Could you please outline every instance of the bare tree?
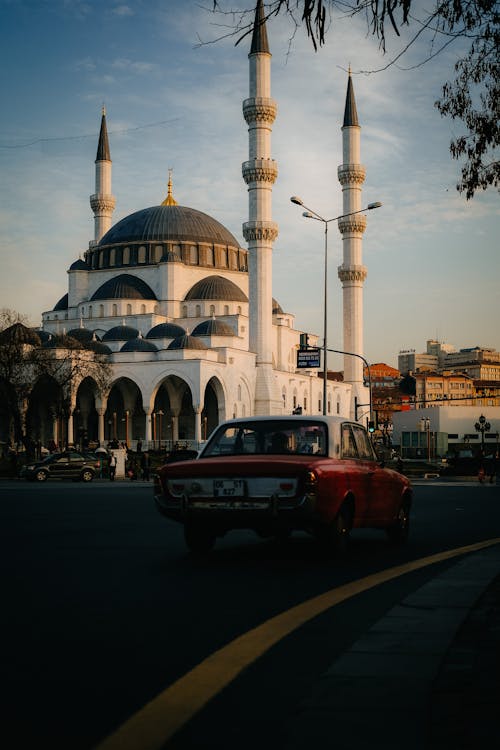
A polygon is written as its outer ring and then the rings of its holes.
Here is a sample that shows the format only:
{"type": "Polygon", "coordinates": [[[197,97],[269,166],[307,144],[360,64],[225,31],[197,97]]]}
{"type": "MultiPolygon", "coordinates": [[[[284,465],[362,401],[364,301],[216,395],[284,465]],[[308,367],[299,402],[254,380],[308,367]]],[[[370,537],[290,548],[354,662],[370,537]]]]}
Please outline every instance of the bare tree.
{"type": "MultiPolygon", "coordinates": [[[[422,65],[439,55],[444,49],[458,40],[466,40],[469,44],[468,52],[455,63],[455,80],[444,82],[441,98],[434,103],[441,115],[462,122],[465,132],[450,143],[450,152],[453,158],[462,161],[461,176],[456,189],[470,200],[477,190],[500,185],[500,163],[498,159],[498,148],[500,144],[500,64],[499,60],[500,38],[500,6],[497,0],[433,0],[426,11],[414,0],[315,0],[271,0],[265,3],[265,21],[284,14],[292,21],[294,30],[291,38],[300,27],[304,28],[315,50],[326,43],[327,33],[334,23],[333,16],[334,11],[344,16],[365,15],[369,31],[378,38],[381,52],[386,55],[389,35],[400,36],[401,26],[409,26],[413,31],[410,40],[381,70],[399,62],[425,31],[431,33],[433,41],[432,51],[416,65],[422,65]]],[[[252,32],[255,5],[238,11],[222,9],[222,0],[213,0],[212,12],[225,19],[224,30],[218,38],[237,36],[236,45],[252,32]]]]}

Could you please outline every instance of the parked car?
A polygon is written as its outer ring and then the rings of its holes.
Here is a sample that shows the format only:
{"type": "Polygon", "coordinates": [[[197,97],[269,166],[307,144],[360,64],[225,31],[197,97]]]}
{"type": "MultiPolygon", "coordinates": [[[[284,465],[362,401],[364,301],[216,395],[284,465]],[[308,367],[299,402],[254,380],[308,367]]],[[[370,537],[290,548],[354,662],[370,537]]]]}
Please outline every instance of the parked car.
{"type": "Polygon", "coordinates": [[[261,536],[282,538],[297,530],[309,532],[330,550],[340,552],[345,549],[352,529],[364,527],[383,529],[394,543],[405,542],[408,536],[412,493],[411,484],[405,476],[385,467],[377,458],[367,431],[360,424],[337,417],[315,417],[290,416],[241,418],[224,422],[214,431],[196,459],[167,464],[160,468],[155,478],[154,496],[157,509],[163,516],[183,524],[187,547],[196,554],[210,551],[218,537],[233,529],[253,529],[261,536]]]}
{"type": "Polygon", "coordinates": [[[87,482],[91,481],[100,470],[100,463],[98,458],[82,455],[81,453],[73,451],[67,451],[51,454],[44,459],[39,461],[29,463],[22,468],[20,476],[29,480],[43,482],[50,478],[79,480],[87,482]]]}

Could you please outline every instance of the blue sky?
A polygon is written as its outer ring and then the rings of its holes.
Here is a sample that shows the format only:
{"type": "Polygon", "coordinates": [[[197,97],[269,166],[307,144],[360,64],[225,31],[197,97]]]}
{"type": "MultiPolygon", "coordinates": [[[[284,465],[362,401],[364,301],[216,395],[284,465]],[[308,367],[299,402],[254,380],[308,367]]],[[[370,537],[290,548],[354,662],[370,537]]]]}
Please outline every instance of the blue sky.
{"type": "MultiPolygon", "coordinates": [[[[67,269],[93,238],[93,219],[88,196],[94,192],[94,165],[102,104],[106,106],[113,170],[114,222],[143,207],[159,204],[165,198],[169,167],[173,167],[174,195],[180,204],[207,212],[226,226],[243,243],[241,226],[247,217],[247,195],[240,164],[247,158],[248,136],[240,105],[248,95],[248,41],[235,47],[233,38],[198,47],[199,38],[210,42],[224,31],[210,12],[211,1],[179,0],[134,0],[130,2],[62,0],[0,0],[1,79],[0,144],[0,305],[27,314],[34,325],[67,291],[67,269]]],[[[381,200],[384,207],[369,213],[362,256],[368,271],[364,299],[365,357],[396,366],[399,349],[425,350],[426,339],[437,338],[458,348],[482,345],[500,348],[499,195],[492,189],[468,202],[455,191],[460,165],[449,157],[449,143],[461,127],[441,117],[433,106],[461,48],[453,45],[426,66],[407,71],[396,67],[372,75],[358,72],[381,68],[400,48],[393,38],[384,59],[362,20],[336,19],[326,46],[316,53],[301,30],[289,46],[292,27],[283,16],[267,25],[272,57],[272,94],[278,104],[278,116],[273,128],[272,151],[280,172],[273,193],[273,217],[280,227],[273,260],[273,294],[285,310],[296,315],[296,328],[322,334],[323,248],[322,224],[305,219],[289,199],[294,194],[327,219],[342,213],[341,188],[336,176],[342,157],[341,127],[347,80],[346,68],[351,65],[360,124],[362,159],[368,173],[363,188],[364,204],[381,200]]],[[[334,224],[329,227],[329,346],[342,350],[341,288],[336,271],[342,260],[341,240],[334,224]]],[[[426,56],[431,41],[423,39],[403,64],[408,67],[426,56]]],[[[223,8],[252,6],[251,0],[221,2],[223,8]]],[[[341,369],[341,358],[332,357],[331,366],[341,369]]]]}

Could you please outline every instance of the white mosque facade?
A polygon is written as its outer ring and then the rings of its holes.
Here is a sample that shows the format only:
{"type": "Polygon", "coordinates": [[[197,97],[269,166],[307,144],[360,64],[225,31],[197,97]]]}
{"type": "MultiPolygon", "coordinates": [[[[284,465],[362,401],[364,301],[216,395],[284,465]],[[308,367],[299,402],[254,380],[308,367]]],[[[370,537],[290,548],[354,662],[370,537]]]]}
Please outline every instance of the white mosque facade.
{"type": "MultiPolygon", "coordinates": [[[[166,199],[158,206],[142,209],[113,224],[112,167],[105,114],[103,110],[96,160],[95,191],[90,200],[96,230],[87,252],[68,269],[68,291],[52,310],[42,313],[43,337],[67,334],[97,352],[112,366],[110,390],[101,394],[91,379],[72,384],[70,404],[64,425],[56,421],[51,428],[56,442],[74,443],[82,432],[103,444],[114,438],[134,445],[139,439],[145,444],[185,442],[198,445],[222,419],[260,414],[290,414],[300,406],[303,414],[325,413],[354,417],[354,399],[367,403],[361,357],[345,356],[343,381],[328,379],[326,405],[323,401],[323,371],[296,369],[301,334],[291,313],[284,312],[272,294],[272,248],[279,229],[272,219],[272,187],[279,171],[271,155],[271,131],[278,107],[271,97],[270,55],[262,3],[258,1],[249,60],[250,72],[249,96],[242,104],[249,135],[249,154],[241,169],[249,194],[248,220],[242,226],[247,249],[214,217],[176,203],[170,174],[166,199]]],[[[363,355],[362,287],[367,273],[360,257],[366,218],[360,213],[338,222],[343,241],[343,264],[339,269],[344,301],[344,349],[363,355]]],[[[344,196],[344,213],[359,211],[364,170],[360,161],[360,133],[352,83],[349,75],[342,137],[344,162],[338,169],[344,196]]],[[[316,335],[309,335],[309,345],[322,346],[316,335]]],[[[47,432],[39,415],[37,431],[47,432]]],[[[36,435],[45,442],[48,435],[36,435]]]]}

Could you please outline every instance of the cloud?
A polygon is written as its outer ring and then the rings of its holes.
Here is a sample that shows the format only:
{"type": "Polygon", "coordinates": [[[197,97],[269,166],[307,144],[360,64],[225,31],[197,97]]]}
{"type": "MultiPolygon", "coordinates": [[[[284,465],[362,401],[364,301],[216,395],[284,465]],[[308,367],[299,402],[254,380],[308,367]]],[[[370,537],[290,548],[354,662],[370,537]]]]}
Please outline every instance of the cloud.
{"type": "Polygon", "coordinates": [[[124,4],[113,7],[111,11],[112,14],[121,17],[130,17],[135,14],[134,10],[128,5],[122,5],[124,4]]]}

